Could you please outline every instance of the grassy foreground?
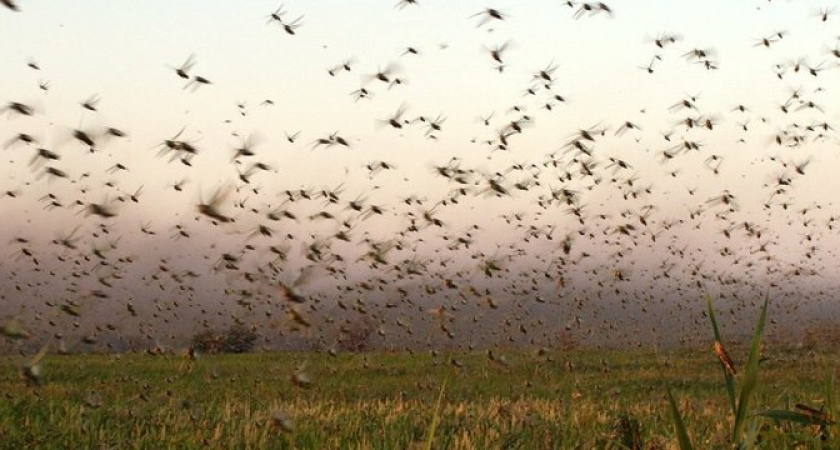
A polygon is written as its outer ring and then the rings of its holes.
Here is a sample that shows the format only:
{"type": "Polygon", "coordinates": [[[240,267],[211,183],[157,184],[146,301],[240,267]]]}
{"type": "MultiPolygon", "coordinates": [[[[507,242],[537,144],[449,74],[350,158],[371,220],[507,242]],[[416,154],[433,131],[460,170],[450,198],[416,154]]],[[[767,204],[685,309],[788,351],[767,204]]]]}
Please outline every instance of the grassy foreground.
{"type": "MultiPolygon", "coordinates": [[[[191,362],[177,356],[49,356],[44,360],[45,384],[28,387],[19,375],[20,362],[11,358],[0,364],[0,448],[378,448],[387,449],[426,448],[442,383],[446,382],[431,448],[634,448],[677,448],[677,441],[667,404],[666,387],[671,387],[696,448],[728,448],[732,421],[720,366],[712,350],[660,354],[638,351],[610,352],[583,351],[538,353],[525,351],[497,352],[492,359],[483,353],[437,355],[376,353],[332,356],[316,353],[301,353],[207,356],[191,362]]],[[[795,402],[820,407],[826,397],[825,375],[837,369],[838,356],[800,352],[772,353],[761,363],[760,382],[753,404],[756,410],[790,408],[795,402]]],[[[753,417],[762,423],[758,443],[762,448],[819,447],[816,427],[753,417]]],[[[745,361],[747,350],[730,350],[735,361],[745,361]]]]}

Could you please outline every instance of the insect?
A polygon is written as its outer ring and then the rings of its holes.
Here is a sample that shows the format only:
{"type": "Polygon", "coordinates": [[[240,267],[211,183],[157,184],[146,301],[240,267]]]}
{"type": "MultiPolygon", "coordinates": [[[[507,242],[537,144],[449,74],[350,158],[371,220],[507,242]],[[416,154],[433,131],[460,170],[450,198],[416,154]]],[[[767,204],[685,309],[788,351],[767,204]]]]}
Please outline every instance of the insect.
{"type": "Polygon", "coordinates": [[[732,360],[729,356],[721,342],[715,339],[714,346],[714,350],[718,358],[725,370],[733,376],[737,374],[734,364],[732,360]]]}

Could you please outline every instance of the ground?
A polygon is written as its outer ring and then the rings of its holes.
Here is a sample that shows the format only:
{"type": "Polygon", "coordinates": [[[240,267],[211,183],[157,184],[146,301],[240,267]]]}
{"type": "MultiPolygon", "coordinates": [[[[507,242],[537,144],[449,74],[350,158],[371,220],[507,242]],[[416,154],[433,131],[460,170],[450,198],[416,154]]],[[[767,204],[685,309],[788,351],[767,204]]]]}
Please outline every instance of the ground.
{"type": "MultiPolygon", "coordinates": [[[[576,350],[572,351],[495,350],[492,359],[485,353],[364,353],[360,354],[288,353],[200,356],[195,362],[178,355],[155,356],[142,354],[49,356],[44,362],[44,384],[28,386],[19,373],[23,358],[8,357],[0,365],[0,448],[149,448],[368,448],[387,449],[426,448],[439,396],[442,400],[431,448],[628,448],[634,440],[645,448],[678,448],[665,389],[671,387],[696,448],[727,448],[732,421],[720,366],[711,348],[665,352],[576,350]]],[[[839,356],[825,352],[768,350],[768,359],[762,362],[754,410],[781,409],[799,403],[819,408],[826,398],[826,378],[837,370],[839,356]]],[[[804,449],[819,445],[817,429],[802,425],[781,425],[767,418],[752,417],[762,423],[759,440],[762,448],[790,447],[801,441],[804,449]]],[[[741,366],[746,359],[746,349],[729,351],[741,366]]]]}

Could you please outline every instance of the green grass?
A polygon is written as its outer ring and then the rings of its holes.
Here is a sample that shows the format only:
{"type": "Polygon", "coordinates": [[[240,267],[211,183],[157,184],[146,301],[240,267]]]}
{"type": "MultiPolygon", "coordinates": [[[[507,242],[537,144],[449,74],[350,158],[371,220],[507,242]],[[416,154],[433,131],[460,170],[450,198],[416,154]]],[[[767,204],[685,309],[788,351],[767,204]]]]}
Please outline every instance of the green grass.
{"type": "MultiPolygon", "coordinates": [[[[481,354],[445,354],[440,356],[376,353],[331,357],[325,354],[301,353],[206,356],[192,363],[175,356],[125,355],[118,359],[106,356],[49,356],[44,360],[45,385],[28,387],[19,375],[20,359],[0,362],[0,448],[373,448],[382,449],[425,448],[433,431],[433,448],[627,448],[627,442],[643,441],[643,448],[678,448],[666,391],[670,387],[695,448],[730,448],[733,427],[731,407],[717,360],[711,349],[700,351],[683,351],[665,354],[642,351],[598,352],[594,351],[552,352],[545,355],[522,351],[504,352],[510,366],[503,366],[481,354]],[[297,386],[290,379],[302,361],[315,384],[308,390],[297,386]],[[285,431],[273,418],[279,415],[294,422],[292,431],[285,431]],[[638,436],[629,439],[627,432],[638,422],[638,436]],[[462,368],[450,363],[457,358],[462,368]]],[[[795,402],[821,407],[833,385],[825,383],[826,375],[837,370],[838,356],[800,352],[772,354],[761,365],[760,381],[750,406],[751,411],[788,410],[795,402]]],[[[807,449],[819,435],[814,426],[751,416],[760,423],[758,448],[781,448],[802,441],[807,449]]],[[[749,349],[729,349],[731,355],[742,368],[749,349]]]]}

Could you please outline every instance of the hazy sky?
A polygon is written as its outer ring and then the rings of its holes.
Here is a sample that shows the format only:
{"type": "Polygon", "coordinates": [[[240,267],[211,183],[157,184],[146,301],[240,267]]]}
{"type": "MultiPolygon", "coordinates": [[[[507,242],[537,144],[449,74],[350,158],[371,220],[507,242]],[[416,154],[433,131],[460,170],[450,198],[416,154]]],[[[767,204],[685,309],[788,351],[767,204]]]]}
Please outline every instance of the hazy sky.
{"type": "MultiPolygon", "coordinates": [[[[112,288],[114,296],[155,297],[160,260],[217,277],[199,287],[220,294],[237,277],[213,275],[212,267],[223,253],[240,255],[242,271],[264,268],[270,245],[289,246],[290,261],[281,278],[290,282],[306,262],[302,246],[329,240],[348,275],[366,278],[368,241],[386,241],[405,229],[412,217],[430,209],[447,225],[404,237],[390,264],[404,260],[455,261],[459,269],[443,266],[434,272],[475,283],[477,265],[497,252],[517,268],[550,267],[565,236],[575,236],[575,250],[567,259],[593,256],[566,269],[574,295],[589,295],[591,287],[617,298],[650,288],[667,296],[677,289],[669,271],[693,289],[686,297],[732,277],[768,284],[799,270],[817,273],[802,282],[819,292],[835,274],[823,270],[837,260],[829,247],[812,252],[813,242],[837,242],[829,219],[836,214],[830,193],[839,189],[836,133],[815,126],[837,123],[838,115],[837,16],[818,17],[823,1],[607,1],[614,14],[582,15],[556,0],[478,2],[427,0],[398,9],[395,1],[286,1],[283,21],[302,18],[294,36],[267,18],[279,3],[218,1],[137,2],[106,0],[63,2],[20,0],[21,13],[0,9],[0,102],[20,102],[35,109],[29,118],[7,110],[0,118],[0,141],[9,142],[19,132],[36,137],[38,145],[11,143],[1,152],[0,189],[15,193],[0,199],[0,241],[26,238],[45,265],[67,275],[80,268],[69,262],[119,238],[114,254],[138,260],[105,271],[132,274],[112,288]],[[224,183],[241,188],[222,207],[237,223],[218,227],[196,217],[196,206],[224,183]],[[454,158],[472,174],[470,192],[456,204],[433,205],[450,197],[454,185],[434,175],[433,165],[445,165],[454,158]],[[200,149],[190,167],[158,155],[162,141],[178,136],[200,149]],[[563,187],[580,192],[585,224],[559,200],[539,215],[541,198],[563,187]],[[564,147],[582,129],[605,129],[589,158],[564,147]],[[285,202],[284,190],[339,189],[338,205],[321,200],[285,202]],[[39,146],[59,153],[62,159],[46,164],[67,172],[69,179],[44,178],[44,165],[29,163],[39,146]],[[189,75],[207,77],[213,84],[189,90],[173,70],[193,54],[195,61],[189,75]],[[346,203],[357,198],[387,209],[383,217],[356,214],[346,203]],[[49,242],[79,226],[79,252],[69,252],[49,242]],[[105,220],[85,214],[84,205],[115,203],[119,216],[105,220]],[[264,214],[277,207],[293,210],[299,222],[267,223],[264,214]],[[508,150],[493,150],[512,120],[525,124],[522,134],[510,134],[508,150]],[[391,65],[403,83],[389,88],[371,76],[391,65]],[[486,189],[497,171],[511,195],[495,199],[486,189]],[[93,153],[72,137],[72,129],[82,129],[99,140],[93,153]],[[472,249],[449,249],[448,245],[477,225],[472,249]],[[234,162],[234,151],[250,135],[257,155],[234,162]],[[488,49],[508,42],[503,71],[496,70],[488,49]],[[312,143],[335,132],[352,145],[313,148],[312,143]],[[246,185],[236,177],[257,162],[271,166],[270,172],[254,174],[246,185]],[[386,122],[401,106],[412,123],[397,131],[386,122]],[[728,191],[738,201],[735,213],[710,201],[728,191]],[[687,140],[701,147],[666,160],[662,155],[687,140]],[[477,26],[487,6],[505,13],[506,19],[477,26]],[[384,160],[398,168],[371,176],[364,165],[384,160]],[[432,140],[420,118],[446,118],[432,140]],[[352,225],[352,244],[334,240],[343,220],[352,225]],[[703,49],[715,71],[684,55],[694,49],[703,49]],[[247,237],[259,223],[273,227],[271,239],[247,237]],[[499,216],[522,212],[528,217],[517,229],[499,216]],[[687,117],[716,123],[713,130],[683,125],[687,117]],[[554,66],[550,91],[534,75],[554,66]],[[617,228],[632,221],[640,234],[624,239],[617,228]],[[127,139],[100,137],[108,126],[127,132],[127,139]],[[782,195],[772,195],[779,177],[793,180],[782,195]],[[658,49],[653,38],[676,35],[678,42],[658,49]],[[516,163],[541,165],[540,173],[510,169],[516,163]],[[528,227],[551,234],[525,243],[528,227]],[[116,201],[142,187],[140,203],[116,201]],[[413,194],[426,199],[425,206],[407,205],[402,200],[413,194]],[[594,176],[580,174],[581,158],[597,169],[594,176]],[[99,96],[96,113],[82,109],[82,102],[99,96]],[[63,206],[45,209],[47,193],[55,195],[63,206]],[[635,287],[622,287],[622,271],[634,276],[635,287]],[[357,100],[350,93],[364,87],[372,98],[357,100]],[[526,180],[540,182],[524,192],[513,185],[526,180]],[[327,72],[346,61],[352,62],[352,71],[327,72]],[[626,120],[642,128],[616,134],[626,120]],[[670,108],[691,98],[696,110],[670,108]],[[745,236],[744,221],[764,231],[745,236]],[[139,232],[144,223],[157,232],[153,238],[139,232]],[[784,131],[785,146],[775,145],[773,137],[784,131]],[[326,210],[338,220],[311,218],[326,210]],[[177,240],[176,224],[192,237],[177,240]],[[547,162],[552,151],[560,163],[551,169],[547,162]],[[110,234],[95,233],[101,222],[108,225],[110,234]],[[732,110],[736,105],[747,105],[747,113],[732,110]],[[184,179],[183,193],[171,188],[184,179]],[[493,114],[490,127],[479,119],[493,114]],[[109,171],[118,163],[129,171],[109,171]],[[762,259],[769,246],[774,259],[762,259]],[[293,144],[285,136],[298,132],[293,144]]],[[[8,281],[0,315],[23,315],[28,298],[71,288],[71,298],[97,279],[95,273],[46,284],[16,243],[10,243],[1,270],[8,281]]]]}

